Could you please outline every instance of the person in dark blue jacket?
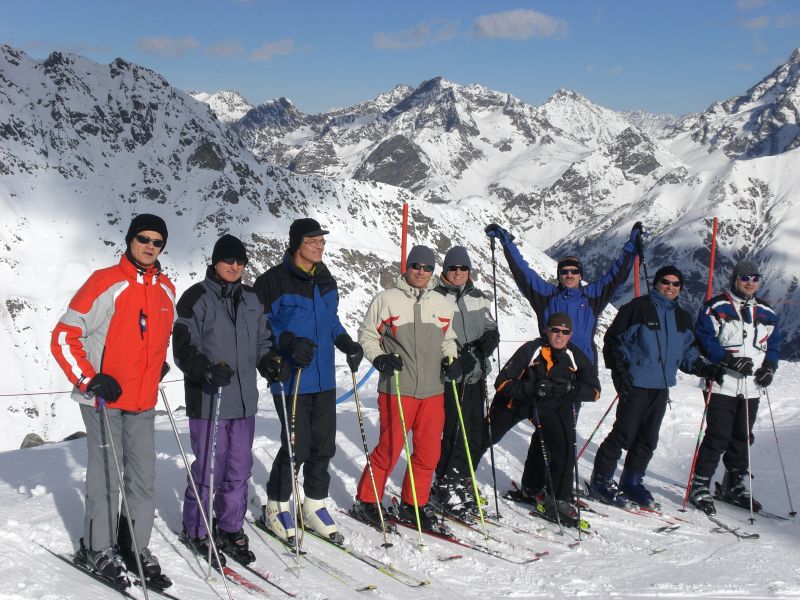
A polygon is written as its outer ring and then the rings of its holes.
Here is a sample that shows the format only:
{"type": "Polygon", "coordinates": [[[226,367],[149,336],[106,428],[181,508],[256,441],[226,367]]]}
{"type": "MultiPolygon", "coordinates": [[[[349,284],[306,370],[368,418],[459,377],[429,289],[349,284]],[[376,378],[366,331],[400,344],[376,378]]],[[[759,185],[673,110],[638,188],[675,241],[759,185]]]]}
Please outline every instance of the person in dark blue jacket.
{"type": "Polygon", "coordinates": [[[334,347],[343,352],[352,371],[356,371],[363,356],[362,347],[351,338],[342,325],[337,314],[339,300],[336,282],[322,261],[327,231],[314,219],[304,218],[293,221],[289,233],[289,246],[281,264],[274,266],[257,278],[254,287],[265,306],[282,361],[291,367],[291,375],[273,384],[271,388],[277,411],[283,425],[282,446],[274,460],[267,486],[268,501],[264,509],[264,523],[280,538],[291,542],[295,533],[295,526],[289,510],[289,502],[292,492],[292,478],[284,420],[287,413],[294,429],[295,444],[294,453],[296,468],[304,467],[304,487],[303,516],[305,526],[326,537],[341,537],[325,505],[330,479],[328,468],[335,451],[336,417],[334,347]],[[299,377],[299,384],[295,416],[291,418],[294,390],[299,377]],[[286,395],[286,408],[280,399],[286,395]]]}
{"type": "Polygon", "coordinates": [[[648,465],[657,446],[660,427],[669,399],[669,388],[675,385],[678,368],[687,373],[721,381],[723,367],[705,362],[696,347],[693,321],[689,313],[678,305],[677,298],[683,286],[683,275],[675,266],[664,266],[656,272],[652,292],[623,305],[605,334],[603,351],[606,367],[611,370],[612,380],[620,398],[612,430],[597,450],[590,486],[591,496],[609,504],[625,506],[632,502],[642,507],[657,510],[661,509],[642,482],[648,465]],[[612,479],[623,449],[628,450],[619,485],[612,479]]]}
{"type": "Polygon", "coordinates": [[[625,244],[620,255],[605,274],[597,280],[582,286],[583,267],[579,259],[573,256],[565,257],[558,261],[557,272],[558,286],[548,282],[529,266],[514,243],[511,234],[497,224],[490,224],[485,231],[489,237],[498,239],[501,243],[512,274],[519,289],[530,303],[536,315],[539,332],[546,332],[548,318],[554,313],[566,313],[574,324],[572,343],[591,359],[593,365],[597,365],[597,350],[593,340],[597,325],[597,318],[607,305],[615,291],[626,281],[633,265],[635,256],[640,249],[644,229],[639,221],[632,228],[629,240],[625,244]]]}

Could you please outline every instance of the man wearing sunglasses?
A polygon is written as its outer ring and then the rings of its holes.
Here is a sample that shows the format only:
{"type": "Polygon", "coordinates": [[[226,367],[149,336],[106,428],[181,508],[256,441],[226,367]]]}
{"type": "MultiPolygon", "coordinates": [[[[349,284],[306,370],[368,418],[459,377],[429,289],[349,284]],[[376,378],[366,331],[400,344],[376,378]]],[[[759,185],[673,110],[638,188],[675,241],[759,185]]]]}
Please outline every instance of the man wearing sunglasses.
{"type": "Polygon", "coordinates": [[[496,393],[489,414],[492,424],[492,437],[481,450],[478,460],[490,446],[499,442],[508,431],[522,420],[529,419],[536,429],[531,438],[522,476],[521,489],[508,493],[513,499],[535,505],[539,514],[547,519],[574,527],[579,526],[577,509],[573,503],[572,487],[575,464],[575,420],[581,402],[596,401],[600,393],[600,386],[595,367],[584,352],[571,343],[574,322],[564,313],[554,313],[548,318],[545,332],[539,339],[524,343],[502,368],[495,382],[496,393]],[[543,455],[543,445],[548,455],[543,455]],[[550,478],[553,486],[550,490],[550,478]]]}
{"type": "Polygon", "coordinates": [[[641,248],[644,227],[639,221],[632,227],[629,239],[623,246],[622,252],[603,276],[582,287],[583,268],[579,259],[573,256],[565,257],[558,261],[557,270],[558,285],[554,285],[545,280],[529,266],[513,242],[513,236],[506,230],[494,223],[486,227],[485,232],[489,237],[498,239],[501,243],[512,274],[519,289],[530,303],[537,317],[539,332],[545,331],[547,318],[557,312],[568,314],[575,325],[571,341],[590,358],[593,364],[597,364],[597,352],[594,340],[598,317],[605,308],[616,290],[627,280],[636,254],[641,248]]]}
{"type": "Polygon", "coordinates": [[[117,265],[94,272],[74,296],[52,333],[51,351],[74,388],[72,396],[79,404],[87,435],[88,457],[87,461],[84,533],[75,560],[106,578],[126,585],[125,570],[138,574],[132,536],[136,539],[145,578],[164,587],[170,582],[162,576],[159,562],[148,549],[154,519],[155,501],[154,485],[155,473],[154,423],[159,382],[169,368],[165,360],[175,314],[175,288],[162,271],[158,259],[167,241],[167,226],[163,219],[153,214],[141,214],[132,219],[125,238],[126,250],[117,265]],[[119,514],[119,483],[108,435],[113,440],[114,448],[124,459],[121,464],[129,513],[119,514]],[[97,411],[100,401],[105,402],[105,411],[97,411]],[[108,418],[109,432],[103,412],[108,418]]]}
{"type": "Polygon", "coordinates": [[[380,413],[380,436],[377,445],[369,456],[379,497],[375,497],[368,469],[364,469],[358,486],[353,516],[380,529],[381,523],[378,511],[387,480],[404,448],[404,432],[401,423],[394,375],[398,376],[405,425],[413,434],[413,451],[411,462],[415,485],[413,489],[408,471],[404,478],[398,515],[400,519],[416,524],[414,497],[419,504],[420,526],[425,529],[435,529],[439,520],[429,500],[432,477],[440,457],[442,432],[445,418],[443,377],[447,381],[458,378],[474,366],[465,355],[457,359],[456,336],[453,325],[453,303],[435,291],[438,280],[433,275],[435,255],[431,248],[419,245],[411,249],[407,257],[407,270],[398,277],[393,288],[381,292],[372,300],[359,330],[359,340],[363,346],[365,355],[380,373],[378,384],[378,406],[380,413]]]}
{"type": "MultiPolygon", "coordinates": [[[[256,280],[254,287],[262,301],[271,323],[279,355],[290,368],[271,388],[277,412],[285,431],[286,414],[294,430],[294,461],[296,470],[302,465],[304,474],[303,489],[305,496],[302,503],[304,525],[323,537],[338,540],[344,539],[325,505],[330,483],[329,463],[335,452],[336,424],[336,383],[334,354],[335,348],[345,354],[349,368],[355,373],[363,357],[362,347],[350,337],[338,318],[339,297],[337,283],[322,260],[328,232],[314,219],[302,218],[294,221],[289,228],[289,245],[281,263],[269,269],[256,280]],[[292,415],[294,390],[297,389],[296,414],[292,415]],[[294,387],[299,377],[299,388],[294,387]],[[281,401],[285,395],[286,407],[281,401]]],[[[296,534],[289,503],[293,486],[287,439],[282,435],[282,444],[273,463],[267,485],[268,500],[262,515],[266,526],[281,539],[291,542],[296,534]]]]}
{"type": "MultiPolygon", "coordinates": [[[[697,336],[701,350],[708,359],[722,364],[725,368],[724,380],[711,393],[708,406],[706,432],[699,450],[689,498],[694,505],[709,514],[716,514],[709,483],[721,458],[726,469],[719,494],[724,500],[750,509],[748,446],[753,440],[752,429],[757,413],[761,391],[770,385],[778,366],[781,338],[777,314],[764,300],[756,295],[761,283],[760,269],[751,260],[737,262],[733,270],[729,289],[707,301],[700,311],[696,325],[697,336]]],[[[753,510],[760,510],[761,504],[753,499],[753,510]]]]}
{"type": "Polygon", "coordinates": [[[660,510],[652,495],[643,483],[646,470],[657,446],[660,428],[669,399],[669,388],[675,385],[678,367],[686,373],[720,381],[724,370],[720,365],[706,363],[696,348],[693,323],[689,313],[679,306],[677,300],[683,286],[683,274],[672,265],[660,268],[656,273],[652,292],[623,305],[605,334],[603,351],[606,367],[611,370],[612,380],[619,395],[616,417],[612,430],[598,448],[590,484],[590,496],[610,504],[625,506],[632,502],[645,509],[660,510]],[[623,450],[627,452],[619,485],[613,480],[616,467],[623,450]]]}
{"type": "MultiPolygon", "coordinates": [[[[483,445],[485,432],[484,407],[485,378],[489,367],[488,359],[499,343],[499,335],[496,322],[492,315],[489,298],[475,287],[470,275],[472,265],[467,250],[462,246],[454,246],[445,254],[442,275],[435,291],[448,299],[454,306],[453,327],[456,334],[461,357],[475,365],[457,380],[457,391],[468,440],[471,457],[475,457],[483,445]]],[[[475,507],[469,468],[453,392],[452,384],[445,387],[445,421],[441,445],[441,456],[437,465],[433,499],[441,510],[463,518],[471,519],[471,512],[475,507]]]]}
{"type": "Polygon", "coordinates": [[[192,449],[196,458],[191,469],[200,497],[196,498],[190,485],[184,495],[183,518],[183,538],[206,560],[209,554],[209,533],[201,517],[198,502],[208,514],[208,505],[214,419],[219,401],[219,424],[216,434],[214,509],[215,539],[220,550],[245,564],[254,561],[243,526],[247,499],[247,488],[253,462],[252,448],[259,395],[257,387],[257,369],[266,375],[273,364],[268,353],[272,345],[270,325],[255,291],[240,280],[248,259],[245,246],[238,238],[226,233],[216,241],[204,279],[187,289],[177,303],[178,319],[173,330],[173,352],[177,366],[184,372],[185,398],[192,449]]]}

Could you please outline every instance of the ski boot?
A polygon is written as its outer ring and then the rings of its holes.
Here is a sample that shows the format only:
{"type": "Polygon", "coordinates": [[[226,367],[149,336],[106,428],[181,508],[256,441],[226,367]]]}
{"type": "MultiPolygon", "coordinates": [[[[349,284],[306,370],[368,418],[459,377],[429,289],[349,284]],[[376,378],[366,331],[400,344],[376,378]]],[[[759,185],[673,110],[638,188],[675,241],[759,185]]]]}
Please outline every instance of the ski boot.
{"type": "Polygon", "coordinates": [[[636,506],[620,488],[613,479],[613,474],[604,474],[595,470],[592,474],[589,486],[589,494],[591,498],[596,499],[604,503],[628,509],[635,510],[636,506]]]}
{"type": "Polygon", "coordinates": [[[706,514],[712,516],[716,515],[716,511],[711,493],[709,489],[710,481],[710,477],[701,476],[695,473],[692,479],[689,500],[691,504],[706,514]]]}
{"type": "MultiPolygon", "coordinates": [[[[747,484],[748,471],[743,469],[731,469],[726,471],[721,485],[717,484],[717,496],[724,501],[748,510],[750,509],[751,496],[747,484]]],[[[762,509],[762,505],[753,498],[752,501],[752,508],[755,513],[762,509]]]]}
{"type": "MultiPolygon", "coordinates": [[[[419,506],[419,523],[422,530],[447,535],[451,535],[447,527],[441,524],[439,518],[430,502],[419,506]]],[[[396,518],[401,521],[412,524],[416,527],[417,523],[416,511],[413,504],[409,504],[403,501],[396,508],[396,518]]]]}
{"type": "Polygon", "coordinates": [[[534,495],[535,509],[536,514],[548,521],[555,523],[559,523],[564,526],[584,530],[589,530],[589,523],[579,518],[577,508],[570,502],[566,500],[555,500],[547,493],[546,489],[542,489],[534,495]]]}
{"type": "Polygon", "coordinates": [[[468,523],[474,523],[474,518],[467,504],[468,497],[466,490],[460,482],[451,478],[444,478],[433,487],[430,502],[437,511],[468,523]]]}
{"type": "MultiPolygon", "coordinates": [[[[139,557],[145,582],[148,587],[158,590],[163,590],[171,586],[172,582],[167,576],[163,574],[158,560],[146,546],[140,550],[139,557]]],[[[125,516],[121,515],[118,522],[117,543],[117,549],[126,565],[128,572],[138,576],[139,571],[134,550],[129,521],[125,516]]]]}
{"type": "Polygon", "coordinates": [[[660,513],[662,509],[660,503],[656,502],[651,493],[643,484],[643,479],[646,474],[642,471],[635,471],[623,469],[619,486],[629,499],[643,509],[648,511],[660,513]]]}
{"type": "MultiPolygon", "coordinates": [[[[207,561],[209,556],[210,546],[209,536],[207,535],[196,537],[190,537],[184,528],[179,537],[180,541],[195,554],[207,561]]],[[[225,555],[219,552],[219,564],[215,555],[211,549],[212,561],[212,568],[220,570],[220,563],[223,568],[226,564],[226,559],[225,555]]],[[[218,551],[221,549],[217,548],[218,551]]]]}
{"type": "Polygon", "coordinates": [[[116,548],[111,546],[99,551],[95,551],[87,548],[84,544],[84,540],[82,537],[79,542],[80,546],[73,559],[75,563],[83,568],[96,573],[100,576],[110,581],[117,587],[124,590],[130,586],[130,582],[127,577],[127,571],[123,560],[116,548]]]}
{"type": "Polygon", "coordinates": [[[268,500],[267,504],[262,507],[262,515],[260,519],[264,528],[275,536],[290,546],[294,545],[294,540],[296,533],[296,527],[290,511],[290,505],[288,501],[284,502],[279,502],[272,500],[268,500]]]}
{"type": "Polygon", "coordinates": [[[344,536],[339,532],[336,524],[332,518],[323,500],[314,499],[306,497],[302,506],[305,528],[309,530],[337,545],[342,545],[344,542],[344,536]]]}
{"type": "MultiPolygon", "coordinates": [[[[382,531],[381,515],[379,515],[377,503],[371,502],[366,502],[361,500],[357,500],[348,513],[352,517],[361,522],[371,526],[379,531],[382,531]]],[[[397,533],[397,527],[389,521],[390,516],[381,503],[380,511],[382,511],[383,521],[388,533],[397,533]]]]}
{"type": "Polygon", "coordinates": [[[215,541],[219,551],[226,554],[239,563],[244,565],[248,565],[256,560],[254,553],[249,548],[249,539],[241,527],[237,532],[229,532],[217,527],[215,533],[215,541]]]}

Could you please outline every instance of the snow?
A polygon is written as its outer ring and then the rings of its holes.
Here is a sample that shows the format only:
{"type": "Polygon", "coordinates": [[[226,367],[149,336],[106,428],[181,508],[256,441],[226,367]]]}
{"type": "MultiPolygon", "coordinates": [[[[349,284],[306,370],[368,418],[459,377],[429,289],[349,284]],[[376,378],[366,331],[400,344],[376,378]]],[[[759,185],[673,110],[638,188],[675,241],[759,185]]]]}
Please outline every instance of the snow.
{"type": "MultiPolygon", "coordinates": [[[[415,532],[403,529],[388,552],[379,547],[383,536],[334,510],[349,507],[365,461],[352,398],[338,406],[337,453],[333,460],[329,508],[353,547],[432,582],[426,589],[413,590],[317,540],[307,539],[305,548],[360,581],[377,584],[377,591],[359,593],[306,563],[297,576],[293,558],[276,543],[261,541],[253,529],[248,529],[258,565],[281,586],[307,599],[334,598],[539,598],[790,598],[800,596],[800,569],[797,565],[798,526],[796,520],[778,521],[757,516],[751,525],[746,511],[717,503],[719,519],[760,535],[760,540],[737,540],[732,534],[713,532],[714,524],[697,511],[679,512],[683,491],[673,484],[685,483],[701,417],[702,397],[693,378],[683,377],[671,394],[673,401],[662,426],[660,442],[646,480],[668,517],[680,519],[680,528],[667,534],[653,531],[665,523],[656,516],[636,515],[593,503],[606,517],[584,513],[595,532],[584,536],[576,550],[567,547],[577,533],[569,529],[560,537],[555,525],[524,516],[525,509],[501,500],[502,521],[536,532],[536,537],[489,525],[489,547],[520,557],[548,551],[542,559],[526,565],[513,564],[444,542],[428,539],[426,548],[417,548],[415,532]],[[461,559],[441,563],[440,556],[462,554],[461,559]]],[[[0,531],[0,598],[48,600],[95,597],[115,597],[113,593],[48,554],[41,546],[71,555],[83,528],[83,485],[86,461],[85,439],[0,453],[0,503],[3,527],[0,531]]],[[[204,566],[178,542],[173,532],[181,528],[181,504],[185,483],[184,469],[167,415],[156,420],[157,473],[156,521],[150,546],[175,584],[169,591],[182,599],[225,598],[223,583],[207,584],[204,566]]],[[[800,366],[783,364],[769,393],[793,499],[800,499],[797,466],[800,366]]],[[[754,493],[770,512],[785,515],[789,509],[768,408],[763,400],[755,428],[752,455],[754,493]]],[[[249,489],[251,518],[265,498],[265,482],[279,443],[279,423],[269,395],[262,389],[261,409],[257,417],[253,475],[249,489]]],[[[531,428],[520,424],[496,448],[498,488],[501,492],[520,477],[531,428]]],[[[584,406],[579,419],[579,445],[589,435],[612,399],[610,390],[596,403],[584,406]]],[[[189,447],[188,422],[182,410],[182,384],[170,381],[165,387],[184,446],[189,447]]],[[[374,378],[360,391],[370,446],[378,436],[374,378]]],[[[580,462],[581,476],[588,478],[596,447],[611,427],[613,414],[603,425],[580,462]]],[[[476,473],[493,510],[490,467],[483,463],[476,473]]],[[[400,488],[405,461],[401,456],[388,489],[395,492],[400,488]]],[[[344,365],[339,365],[339,395],[348,389],[349,376],[344,365]]],[[[278,590],[250,575],[275,598],[284,597],[278,590]]],[[[457,526],[454,531],[477,542],[482,537],[457,526]]],[[[234,599],[249,596],[243,589],[231,584],[234,599]]],[[[506,357],[514,345],[506,345],[502,351],[506,357]]],[[[605,389],[612,390],[603,371],[605,389]]]]}

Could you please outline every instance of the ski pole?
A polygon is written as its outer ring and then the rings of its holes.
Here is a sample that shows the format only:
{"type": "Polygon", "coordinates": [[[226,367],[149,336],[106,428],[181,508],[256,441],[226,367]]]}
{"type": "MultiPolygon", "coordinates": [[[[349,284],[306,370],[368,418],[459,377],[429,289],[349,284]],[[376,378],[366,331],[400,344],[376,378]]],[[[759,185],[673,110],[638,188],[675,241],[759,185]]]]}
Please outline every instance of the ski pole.
{"type": "Polygon", "coordinates": [[[696,466],[696,462],[698,458],[700,446],[703,435],[703,429],[709,405],[713,385],[713,381],[709,379],[707,393],[704,399],[704,409],[702,415],[694,452],[682,505],[679,512],[686,512],[686,506],[691,489],[692,483],[696,466]]]}
{"type": "MultiPolygon", "coordinates": [[[[543,435],[543,431],[534,392],[533,399],[533,409],[535,422],[533,424],[539,435],[540,442],[547,480],[551,491],[556,519],[559,529],[559,534],[564,535],[563,527],[560,518],[555,490],[546,446],[543,435]]],[[[577,526],[580,530],[580,521],[577,526]]]]}
{"type": "Polygon", "coordinates": [[[575,505],[577,509],[578,519],[578,539],[581,540],[582,531],[580,526],[581,522],[581,507],[579,497],[579,478],[577,440],[577,418],[576,403],[574,400],[571,404],[573,423],[573,437],[575,484],[575,505]]]}
{"type": "MultiPolygon", "coordinates": [[[[282,381],[278,381],[280,387],[281,397],[281,404],[283,412],[283,417],[282,422],[287,444],[287,452],[289,456],[290,469],[292,480],[292,488],[296,497],[298,487],[295,466],[293,437],[290,431],[289,417],[287,413],[288,408],[284,385],[282,381]]],[[[296,532],[294,538],[296,564],[299,567],[300,548],[299,537],[296,532]]],[[[291,503],[290,506],[293,522],[297,525],[297,507],[296,503],[291,503]]]]}
{"type": "MultiPolygon", "coordinates": [[[[486,368],[488,360],[486,357],[482,357],[484,368],[484,374],[482,377],[482,391],[486,414],[485,420],[487,428],[486,434],[490,443],[492,438],[492,429],[489,398],[486,376],[486,368]]],[[[495,463],[494,449],[491,443],[489,447],[493,489],[494,495],[497,519],[501,518],[497,488],[496,470],[495,463]]]]}
{"type": "Polygon", "coordinates": [[[386,525],[384,519],[382,501],[379,497],[370,458],[359,397],[358,395],[356,377],[355,371],[351,371],[353,383],[354,399],[364,452],[366,458],[367,468],[376,501],[376,506],[379,515],[384,541],[382,546],[387,549],[394,545],[388,541],[386,525]]]}
{"type": "MultiPolygon", "coordinates": [[[[176,439],[177,444],[185,467],[190,485],[196,499],[201,518],[208,531],[210,531],[210,525],[205,511],[200,500],[200,496],[193,476],[185,450],[181,442],[176,423],[163,387],[160,385],[159,390],[176,439]]],[[[217,565],[221,565],[220,555],[215,541],[213,536],[209,534],[209,542],[217,561],[217,565]]],[[[227,581],[227,577],[223,576],[223,580],[229,600],[233,600],[227,581]]]]}
{"type": "Polygon", "coordinates": [[[105,399],[98,396],[98,407],[103,417],[110,447],[111,447],[113,459],[118,477],[119,489],[126,515],[129,519],[129,529],[134,549],[137,567],[145,600],[149,600],[146,582],[139,554],[139,550],[134,529],[125,489],[123,473],[119,461],[107,411],[105,399]]]}
{"type": "Polygon", "coordinates": [[[419,506],[417,498],[415,482],[413,473],[412,458],[408,442],[408,437],[403,408],[399,380],[399,371],[394,370],[394,381],[400,419],[403,430],[403,434],[404,448],[407,459],[409,477],[419,537],[418,545],[422,547],[426,545],[423,539],[422,534],[421,522],[419,512],[419,506]]]}
{"type": "MultiPolygon", "coordinates": [[[[472,482],[473,492],[478,509],[485,540],[489,540],[489,537],[484,519],[484,515],[482,507],[472,460],[467,433],[465,427],[458,393],[455,379],[451,380],[452,389],[463,439],[467,461],[472,482]]],[[[453,361],[453,357],[450,357],[450,365],[453,361]]]]}
{"type": "MultiPolygon", "coordinates": [[[[291,443],[293,456],[296,456],[296,409],[300,380],[302,372],[302,368],[297,368],[297,374],[293,394],[291,424],[291,443]]],[[[303,510],[302,512],[299,490],[299,485],[296,473],[293,482],[294,487],[295,501],[298,508],[297,512],[299,521],[301,528],[301,544],[304,540],[305,528],[303,510]]]]}
{"type": "MultiPolygon", "coordinates": [[[[220,409],[222,398],[222,386],[219,386],[217,391],[213,430],[209,480],[209,505],[208,509],[209,523],[209,529],[208,533],[209,537],[213,537],[214,513],[215,479],[215,470],[216,452],[220,409]]],[[[209,543],[208,564],[208,578],[211,579],[212,559],[212,548],[209,543]]]]}
{"type": "Polygon", "coordinates": [[[784,480],[788,499],[790,508],[789,516],[796,517],[796,513],[794,510],[786,473],[778,438],[769,396],[767,388],[761,388],[767,400],[773,430],[777,449],[784,480]]]}
{"type": "Polygon", "coordinates": [[[577,455],[576,463],[577,465],[577,459],[581,458],[584,452],[593,438],[608,415],[614,405],[619,398],[619,394],[617,394],[609,405],[608,409],[605,412],[587,440],[586,441],[577,455]]]}
{"type": "Polygon", "coordinates": [[[752,525],[754,522],[753,499],[752,482],[751,459],[751,445],[750,441],[751,431],[749,403],[749,397],[747,381],[747,375],[744,378],[744,393],[746,424],[746,434],[747,446],[748,466],[747,471],[748,479],[749,501],[749,506],[750,516],[749,521],[752,525]]]}

